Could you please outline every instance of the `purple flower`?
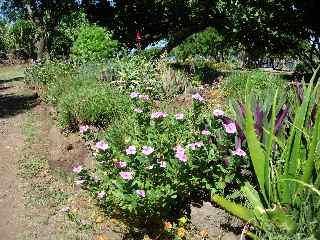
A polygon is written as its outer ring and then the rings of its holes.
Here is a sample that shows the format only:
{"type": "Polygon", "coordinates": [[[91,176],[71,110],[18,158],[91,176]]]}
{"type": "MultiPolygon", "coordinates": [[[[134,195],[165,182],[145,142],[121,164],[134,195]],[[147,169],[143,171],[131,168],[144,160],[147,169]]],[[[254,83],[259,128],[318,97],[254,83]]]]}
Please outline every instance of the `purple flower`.
{"type": "Polygon", "coordinates": [[[81,185],[86,181],[84,180],[75,180],[74,183],[75,181],[75,185],[80,186],[81,185]]]}
{"type": "Polygon", "coordinates": [[[161,161],[159,162],[160,168],[166,168],[166,162],[165,161],[161,161]]]}
{"type": "Polygon", "coordinates": [[[230,134],[236,133],[237,131],[235,123],[232,122],[228,124],[223,124],[223,128],[224,127],[226,132],[230,134]]]}
{"type": "Polygon", "coordinates": [[[240,156],[241,157],[245,157],[246,155],[245,151],[244,151],[240,148],[238,148],[234,151],[232,151],[232,155],[240,156]]]}
{"type": "Polygon", "coordinates": [[[97,193],[97,197],[100,198],[100,199],[105,197],[106,196],[106,192],[104,191],[99,192],[97,193]]]}
{"type": "Polygon", "coordinates": [[[175,151],[176,149],[176,152],[175,157],[179,159],[179,160],[183,162],[187,162],[187,156],[186,156],[184,148],[180,145],[177,145],[175,151]]]}
{"type": "Polygon", "coordinates": [[[138,98],[140,94],[137,92],[132,92],[130,95],[131,98],[138,98]]]}
{"type": "Polygon", "coordinates": [[[141,197],[144,198],[146,195],[144,190],[136,190],[136,194],[141,197]]]}
{"type": "Polygon", "coordinates": [[[184,118],[184,114],[179,112],[180,113],[176,113],[175,116],[176,120],[183,120],[184,118]]]}
{"type": "Polygon", "coordinates": [[[143,111],[144,110],[140,108],[136,108],[135,107],[134,112],[138,113],[142,113],[143,111]]]}
{"type": "Polygon", "coordinates": [[[126,154],[128,155],[132,155],[136,154],[136,147],[132,145],[130,146],[126,149],[126,154]]]}
{"type": "Polygon", "coordinates": [[[148,101],[150,99],[148,95],[139,95],[139,99],[143,100],[144,101],[148,101]]]}
{"type": "Polygon", "coordinates": [[[133,173],[131,172],[121,172],[119,173],[121,177],[125,180],[132,180],[133,178],[133,173]]]}
{"type": "Polygon", "coordinates": [[[224,115],[224,111],[223,111],[219,109],[215,109],[213,112],[213,115],[216,117],[220,117],[224,115]]]}
{"type": "Polygon", "coordinates": [[[97,142],[95,146],[96,148],[97,149],[101,151],[104,151],[108,149],[109,148],[108,144],[102,141],[98,141],[100,142],[97,142]]]}
{"type": "Polygon", "coordinates": [[[70,207],[63,207],[65,208],[61,208],[60,212],[64,212],[65,213],[70,212],[70,207]]]}
{"type": "Polygon", "coordinates": [[[83,134],[89,130],[90,128],[91,127],[87,125],[83,125],[79,127],[79,131],[82,135],[83,134]]]}
{"type": "Polygon", "coordinates": [[[151,119],[156,119],[165,118],[167,115],[167,113],[163,112],[155,112],[151,114],[151,119]]]}
{"type": "Polygon", "coordinates": [[[154,148],[152,147],[147,146],[143,146],[142,149],[142,153],[147,156],[153,153],[154,152],[154,148]]]}
{"type": "Polygon", "coordinates": [[[80,165],[78,165],[74,167],[73,170],[74,173],[80,173],[83,169],[84,168],[80,165]]]}
{"type": "Polygon", "coordinates": [[[115,163],[115,167],[118,168],[125,168],[127,165],[128,164],[124,161],[118,161],[115,163]]]}
{"type": "Polygon", "coordinates": [[[230,163],[228,159],[224,159],[223,162],[225,166],[228,166],[230,163]]]}
{"type": "Polygon", "coordinates": [[[192,95],[192,99],[196,100],[200,102],[203,102],[204,100],[204,98],[198,93],[192,95]]]}
{"type": "Polygon", "coordinates": [[[209,130],[205,129],[201,131],[201,134],[207,136],[211,134],[211,132],[209,130]]]}

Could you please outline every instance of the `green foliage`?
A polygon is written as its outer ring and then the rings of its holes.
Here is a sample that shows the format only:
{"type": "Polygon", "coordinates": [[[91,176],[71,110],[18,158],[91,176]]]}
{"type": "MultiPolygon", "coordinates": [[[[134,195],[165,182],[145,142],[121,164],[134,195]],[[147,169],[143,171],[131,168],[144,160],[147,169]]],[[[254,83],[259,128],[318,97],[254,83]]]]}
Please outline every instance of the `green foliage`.
{"type": "Polygon", "coordinates": [[[39,85],[48,85],[53,84],[58,81],[62,79],[64,79],[76,72],[76,65],[71,64],[66,62],[58,61],[47,60],[46,62],[36,64],[26,70],[25,76],[25,80],[27,83],[39,85]]]}
{"type": "Polygon", "coordinates": [[[117,41],[112,39],[112,33],[108,32],[103,28],[95,25],[85,25],[80,28],[78,36],[76,40],[73,44],[71,51],[71,58],[72,60],[84,63],[85,62],[95,62],[104,61],[114,56],[115,55],[115,51],[119,49],[119,45],[117,41]]]}
{"type": "Polygon", "coordinates": [[[81,28],[89,24],[88,20],[86,19],[86,15],[82,12],[74,12],[69,15],[67,15],[63,16],[59,23],[57,27],[57,29],[54,33],[51,39],[50,50],[50,54],[54,57],[68,56],[73,43],[77,38],[81,28]]]}
{"type": "Polygon", "coordinates": [[[108,62],[102,71],[103,79],[120,88],[129,91],[136,90],[147,93],[159,99],[164,98],[172,97],[185,91],[185,89],[191,85],[189,77],[181,71],[176,71],[169,67],[163,57],[159,60],[151,60],[144,54],[139,54],[135,55],[127,56],[126,57],[113,59],[108,62]]]}
{"type": "Polygon", "coordinates": [[[58,120],[61,127],[66,128],[73,128],[81,124],[91,124],[102,127],[106,127],[114,122],[122,120],[125,113],[130,106],[130,103],[127,96],[123,95],[121,92],[114,90],[105,84],[98,84],[94,82],[76,86],[71,89],[62,96],[58,104],[58,120]]]}
{"type": "MultiPolygon", "coordinates": [[[[253,164],[254,170],[259,186],[259,191],[247,182],[243,190],[251,206],[245,211],[250,212],[255,216],[249,222],[257,226],[266,232],[271,230],[285,233],[289,235],[296,235],[301,229],[300,224],[307,225],[309,221],[316,223],[302,232],[310,235],[307,237],[316,236],[319,224],[320,201],[319,192],[319,160],[318,147],[320,139],[319,131],[320,125],[320,113],[316,104],[318,101],[318,83],[314,88],[313,84],[320,66],[312,77],[309,86],[304,86],[304,95],[302,103],[292,109],[293,120],[290,124],[289,134],[282,133],[277,137],[275,136],[276,110],[277,93],[275,94],[272,112],[272,118],[266,131],[267,137],[260,141],[257,137],[250,105],[251,101],[247,98],[246,109],[246,136],[251,159],[253,164]],[[314,119],[311,113],[316,105],[316,114],[314,119]],[[301,218],[306,222],[300,222],[301,218]],[[304,204],[308,201],[308,205],[304,204]]],[[[238,206],[220,197],[213,195],[213,200],[232,213],[246,220],[248,215],[239,214],[238,206]]]]}
{"type": "Polygon", "coordinates": [[[190,57],[199,55],[212,58],[216,61],[223,61],[231,53],[229,46],[228,48],[229,41],[225,39],[223,35],[219,34],[217,30],[211,27],[210,27],[205,30],[201,32],[195,34],[188,38],[181,44],[175,48],[171,53],[176,56],[179,61],[183,61],[190,57]]]}
{"type": "Polygon", "coordinates": [[[34,54],[34,43],[37,36],[37,30],[35,25],[31,21],[19,19],[10,27],[10,31],[9,34],[11,35],[14,42],[13,43],[15,49],[23,49],[27,52],[29,56],[33,56],[34,54]]]}
{"type": "Polygon", "coordinates": [[[286,83],[284,79],[280,75],[272,74],[261,71],[255,70],[256,71],[240,72],[236,72],[226,76],[222,83],[221,88],[223,93],[226,97],[235,99],[239,100],[243,100],[243,98],[246,94],[246,89],[256,96],[258,99],[262,99],[270,93],[271,90],[273,93],[276,88],[284,89],[286,83]]]}
{"type": "MultiPolygon", "coordinates": [[[[184,210],[189,211],[190,202],[206,200],[210,191],[220,193],[234,198],[238,197],[236,190],[244,178],[248,178],[246,172],[249,167],[246,157],[242,157],[231,154],[230,150],[234,148],[234,135],[226,133],[223,127],[223,119],[201,114],[204,104],[198,100],[194,100],[192,109],[179,117],[155,110],[151,101],[148,96],[136,93],[131,94],[134,105],[128,108],[129,122],[134,124],[119,139],[114,129],[110,129],[107,134],[108,149],[99,148],[100,142],[96,144],[96,150],[97,168],[92,172],[83,168],[79,173],[78,180],[83,180],[83,187],[89,190],[109,215],[119,217],[131,227],[145,227],[160,223],[164,220],[170,220],[185,215],[184,210]],[[146,152],[146,146],[150,148],[150,152],[146,152]]],[[[85,138],[91,132],[90,128],[84,134],[85,138]]],[[[118,123],[118,129],[122,124],[118,123]]]]}

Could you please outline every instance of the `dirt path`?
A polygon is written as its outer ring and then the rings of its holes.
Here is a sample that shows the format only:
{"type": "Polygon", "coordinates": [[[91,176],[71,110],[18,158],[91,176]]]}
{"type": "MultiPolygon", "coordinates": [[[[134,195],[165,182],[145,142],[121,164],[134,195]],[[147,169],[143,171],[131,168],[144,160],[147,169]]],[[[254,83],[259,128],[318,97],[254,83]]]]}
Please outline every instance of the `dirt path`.
{"type": "Polygon", "coordinates": [[[61,134],[52,118],[52,109],[40,103],[36,94],[26,87],[21,76],[22,68],[11,67],[6,69],[0,68],[0,240],[31,240],[35,239],[46,240],[64,240],[75,239],[84,240],[99,239],[104,240],[111,239],[118,240],[122,239],[123,231],[116,223],[104,217],[91,200],[87,193],[74,186],[73,179],[70,173],[74,164],[79,163],[89,166],[92,164],[91,154],[77,134],[72,134],[67,137],[61,134]],[[69,214],[64,213],[60,210],[67,207],[71,209],[69,214]]]}
{"type": "Polygon", "coordinates": [[[21,225],[17,219],[20,219],[19,214],[23,208],[23,197],[18,180],[18,162],[24,142],[21,127],[24,119],[24,115],[23,111],[35,104],[35,96],[27,92],[25,96],[20,95],[21,91],[21,83],[11,80],[20,80],[18,79],[1,79],[0,82],[0,232],[1,234],[0,239],[16,239],[16,233],[20,231],[21,225]]]}

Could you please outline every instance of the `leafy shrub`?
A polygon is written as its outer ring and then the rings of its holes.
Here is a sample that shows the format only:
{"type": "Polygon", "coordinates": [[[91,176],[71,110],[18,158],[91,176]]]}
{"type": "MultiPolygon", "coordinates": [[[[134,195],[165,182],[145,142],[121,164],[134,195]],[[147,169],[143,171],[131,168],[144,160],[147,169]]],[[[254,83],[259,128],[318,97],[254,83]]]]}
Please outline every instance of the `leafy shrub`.
{"type": "Polygon", "coordinates": [[[59,61],[46,60],[45,62],[41,63],[34,64],[33,66],[27,69],[25,75],[26,75],[25,80],[27,83],[38,84],[46,85],[56,81],[61,78],[64,78],[71,75],[76,72],[76,65],[67,62],[59,61]]]}
{"type": "Polygon", "coordinates": [[[201,32],[195,34],[188,38],[180,45],[173,50],[171,54],[175,56],[179,61],[183,61],[190,57],[193,57],[197,55],[205,56],[209,56],[216,61],[223,61],[229,56],[230,52],[230,48],[228,44],[227,40],[225,40],[223,35],[219,34],[217,30],[210,27],[205,30],[201,32]]]}
{"type": "MultiPolygon", "coordinates": [[[[135,104],[129,108],[135,122],[134,128],[128,131],[122,142],[118,144],[118,139],[107,139],[107,143],[103,141],[97,142],[95,146],[97,161],[97,169],[92,172],[81,167],[77,167],[73,170],[78,173],[78,182],[91,192],[93,196],[97,198],[100,205],[110,214],[130,223],[130,226],[139,227],[159,224],[163,220],[174,218],[188,213],[191,201],[207,200],[211,191],[224,194],[230,197],[237,197],[236,191],[244,178],[249,179],[248,166],[244,151],[238,148],[234,152],[234,139],[236,135],[236,130],[233,123],[229,122],[232,126],[231,133],[224,121],[221,111],[214,118],[200,114],[203,106],[203,99],[199,94],[194,95],[193,111],[168,115],[164,112],[155,112],[148,96],[134,92],[130,95],[135,104]]],[[[114,137],[114,134],[107,134],[107,137],[114,137]]],[[[86,134],[91,131],[86,128],[86,134]]]]}
{"type": "Polygon", "coordinates": [[[80,124],[93,124],[101,127],[105,127],[122,118],[130,106],[130,103],[127,97],[120,92],[111,88],[105,84],[98,84],[93,81],[85,84],[79,84],[74,86],[67,91],[66,91],[64,96],[62,96],[58,103],[58,120],[61,127],[66,128],[66,127],[71,128],[79,125],[80,124]]]}
{"type": "Polygon", "coordinates": [[[112,57],[115,55],[115,51],[119,48],[119,43],[115,40],[112,39],[112,33],[108,32],[103,28],[95,25],[85,25],[80,28],[77,40],[73,44],[71,51],[71,59],[84,63],[85,62],[96,62],[103,61],[112,57]]]}
{"type": "Polygon", "coordinates": [[[51,41],[49,45],[50,47],[50,53],[52,57],[57,58],[68,57],[71,49],[72,45],[77,38],[81,28],[89,24],[88,20],[86,19],[86,15],[82,12],[74,12],[69,15],[63,16],[56,29],[52,34],[50,39],[51,41]]]}
{"type": "Polygon", "coordinates": [[[190,86],[191,82],[187,75],[181,71],[177,71],[169,67],[163,58],[157,61],[151,61],[143,54],[138,54],[136,55],[128,56],[121,58],[114,59],[108,62],[103,71],[104,79],[119,87],[128,91],[137,90],[147,93],[159,99],[164,98],[171,97],[184,92],[186,88],[190,86]]]}
{"type": "Polygon", "coordinates": [[[273,91],[278,88],[284,88],[285,82],[280,76],[268,73],[261,71],[253,71],[249,72],[237,72],[233,73],[226,77],[222,83],[221,88],[225,96],[228,97],[240,100],[245,96],[246,89],[256,96],[258,98],[262,98],[267,95],[270,91],[274,92],[273,91]]]}
{"type": "Polygon", "coordinates": [[[319,145],[320,137],[319,133],[320,123],[320,113],[318,107],[319,94],[318,83],[314,88],[313,84],[320,66],[311,79],[309,86],[304,85],[300,104],[293,107],[290,118],[287,123],[287,129],[283,128],[282,133],[275,136],[277,132],[276,108],[277,98],[277,93],[274,97],[271,118],[265,128],[265,137],[260,139],[257,135],[256,126],[251,108],[251,104],[250,97],[247,97],[245,112],[246,116],[245,123],[245,133],[255,175],[258,181],[259,188],[254,187],[249,183],[245,183],[243,191],[248,200],[249,205],[245,207],[225,199],[219,195],[213,194],[213,200],[220,205],[235,215],[249,222],[270,236],[269,232],[277,232],[279,236],[290,236],[290,239],[313,239],[319,235],[319,229],[320,221],[319,216],[320,210],[319,205],[320,201],[319,150],[319,145]]]}

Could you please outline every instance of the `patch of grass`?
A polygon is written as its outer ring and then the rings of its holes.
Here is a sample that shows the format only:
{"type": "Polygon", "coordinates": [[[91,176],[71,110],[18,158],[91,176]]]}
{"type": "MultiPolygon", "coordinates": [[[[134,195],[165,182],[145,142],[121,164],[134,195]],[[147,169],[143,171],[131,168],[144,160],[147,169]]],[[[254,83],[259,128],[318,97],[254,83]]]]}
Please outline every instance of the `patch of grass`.
{"type": "Polygon", "coordinates": [[[47,163],[46,159],[37,157],[28,157],[27,159],[23,159],[20,163],[20,176],[22,176],[24,178],[30,178],[38,176],[45,168],[47,163]]]}
{"type": "Polygon", "coordinates": [[[2,80],[3,81],[15,79],[17,79],[17,80],[23,77],[24,77],[24,73],[25,67],[24,65],[17,65],[11,66],[12,65],[8,66],[0,66],[0,84],[2,80]]]}
{"type": "Polygon", "coordinates": [[[288,83],[284,80],[281,76],[264,72],[257,70],[252,71],[244,72],[235,72],[226,77],[222,83],[221,88],[223,93],[226,98],[231,98],[239,100],[243,100],[247,90],[249,91],[258,98],[263,98],[271,92],[274,92],[277,88],[284,89],[288,83]]]}

